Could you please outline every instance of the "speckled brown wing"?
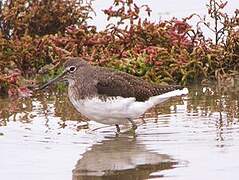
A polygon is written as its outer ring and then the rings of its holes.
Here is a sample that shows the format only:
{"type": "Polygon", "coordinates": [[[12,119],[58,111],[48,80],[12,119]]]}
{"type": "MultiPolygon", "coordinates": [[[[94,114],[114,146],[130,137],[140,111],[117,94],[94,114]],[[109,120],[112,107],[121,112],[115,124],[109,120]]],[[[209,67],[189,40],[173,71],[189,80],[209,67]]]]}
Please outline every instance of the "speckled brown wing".
{"type": "Polygon", "coordinates": [[[105,96],[109,96],[113,97],[115,96],[128,97],[132,97],[136,98],[136,101],[144,101],[149,99],[150,97],[158,95],[177,89],[179,89],[179,86],[161,86],[150,84],[149,82],[145,81],[142,79],[123,72],[115,71],[105,71],[104,69],[104,74],[102,74],[100,78],[98,78],[96,86],[99,95],[105,96]]]}

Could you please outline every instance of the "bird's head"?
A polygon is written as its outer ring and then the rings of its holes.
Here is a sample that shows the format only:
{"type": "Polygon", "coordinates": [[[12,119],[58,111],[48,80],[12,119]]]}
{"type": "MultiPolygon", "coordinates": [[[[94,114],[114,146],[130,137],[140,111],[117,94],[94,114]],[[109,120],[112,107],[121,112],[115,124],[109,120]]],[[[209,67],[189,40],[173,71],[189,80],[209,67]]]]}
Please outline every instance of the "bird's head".
{"type": "Polygon", "coordinates": [[[63,67],[63,71],[57,76],[53,79],[49,81],[45,84],[38,88],[38,90],[41,90],[45,88],[51,84],[60,81],[68,81],[70,84],[74,82],[77,77],[77,74],[85,67],[90,65],[85,61],[78,57],[70,57],[72,58],[67,58],[67,61],[64,63],[63,67]]]}

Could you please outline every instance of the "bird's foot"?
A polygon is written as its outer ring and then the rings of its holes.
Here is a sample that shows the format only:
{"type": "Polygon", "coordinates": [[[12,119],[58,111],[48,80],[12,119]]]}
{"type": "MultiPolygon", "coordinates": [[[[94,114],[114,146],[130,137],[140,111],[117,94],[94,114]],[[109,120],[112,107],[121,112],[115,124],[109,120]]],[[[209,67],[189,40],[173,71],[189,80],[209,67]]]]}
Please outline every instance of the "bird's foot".
{"type": "Polygon", "coordinates": [[[136,124],[132,119],[128,118],[128,119],[132,125],[132,129],[135,131],[137,129],[137,125],[136,124]]]}
{"type": "Polygon", "coordinates": [[[117,132],[116,130],[116,135],[117,137],[120,133],[120,128],[118,124],[115,124],[117,132]]]}
{"type": "Polygon", "coordinates": [[[135,131],[137,129],[137,125],[136,124],[132,124],[132,128],[131,129],[135,131]]]}
{"type": "Polygon", "coordinates": [[[137,127],[136,125],[136,128],[133,128],[133,127],[128,130],[125,132],[123,133],[134,137],[136,137],[136,131],[135,131],[137,127]]]}
{"type": "Polygon", "coordinates": [[[136,135],[135,130],[137,129],[137,125],[134,123],[133,123],[131,128],[126,131],[123,132],[122,133],[118,124],[115,124],[117,132],[116,130],[115,134],[116,132],[116,137],[120,136],[121,135],[127,135],[128,136],[129,135],[135,137],[136,135]]]}
{"type": "Polygon", "coordinates": [[[118,124],[115,124],[117,132],[118,133],[120,133],[120,128],[118,124]]]}

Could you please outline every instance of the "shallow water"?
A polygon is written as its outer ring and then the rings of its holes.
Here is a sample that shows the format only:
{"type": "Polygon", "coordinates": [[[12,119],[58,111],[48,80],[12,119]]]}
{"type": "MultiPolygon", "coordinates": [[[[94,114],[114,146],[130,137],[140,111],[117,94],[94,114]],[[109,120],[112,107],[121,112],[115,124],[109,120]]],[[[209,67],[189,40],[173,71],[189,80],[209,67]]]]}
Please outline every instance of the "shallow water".
{"type": "MultiPolygon", "coordinates": [[[[62,180],[71,179],[75,180],[108,179],[168,179],[174,180],[201,179],[213,179],[222,180],[239,178],[239,158],[239,101],[238,90],[231,88],[223,91],[216,87],[207,88],[199,87],[189,88],[190,92],[188,96],[173,98],[167,102],[148,112],[142,118],[137,120],[138,127],[135,138],[131,133],[124,133],[118,136],[115,135],[115,127],[98,124],[92,121],[88,121],[77,113],[68,101],[65,94],[57,95],[45,93],[32,98],[15,100],[11,99],[0,99],[0,179],[15,180],[46,180],[53,179],[62,180]]],[[[129,127],[122,127],[124,132],[129,127]]]]}

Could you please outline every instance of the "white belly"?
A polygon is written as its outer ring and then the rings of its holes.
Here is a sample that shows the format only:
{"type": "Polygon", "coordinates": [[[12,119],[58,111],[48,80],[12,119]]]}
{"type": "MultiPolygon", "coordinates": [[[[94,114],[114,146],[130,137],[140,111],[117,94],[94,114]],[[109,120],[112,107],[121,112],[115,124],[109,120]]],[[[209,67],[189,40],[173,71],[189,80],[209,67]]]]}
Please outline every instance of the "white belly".
{"type": "Polygon", "coordinates": [[[138,117],[144,113],[146,109],[136,109],[131,107],[142,102],[137,102],[136,103],[135,98],[127,98],[119,97],[112,99],[108,99],[107,101],[103,101],[97,97],[93,97],[95,98],[75,101],[75,100],[70,98],[71,101],[75,108],[82,114],[88,118],[97,122],[105,124],[123,124],[128,123],[128,118],[134,119],[138,117]]]}
{"type": "Polygon", "coordinates": [[[79,100],[75,100],[72,95],[69,94],[69,96],[70,100],[76,109],[82,114],[91,120],[97,121],[97,122],[105,124],[125,124],[129,122],[127,119],[129,118],[131,119],[135,119],[139,117],[143,114],[150,108],[164,101],[173,96],[178,96],[183,94],[187,94],[187,91],[183,90],[177,90],[170,92],[160,95],[152,97],[148,100],[144,102],[140,102],[136,101],[133,97],[128,98],[118,97],[104,101],[96,97],[89,99],[79,100]]]}

